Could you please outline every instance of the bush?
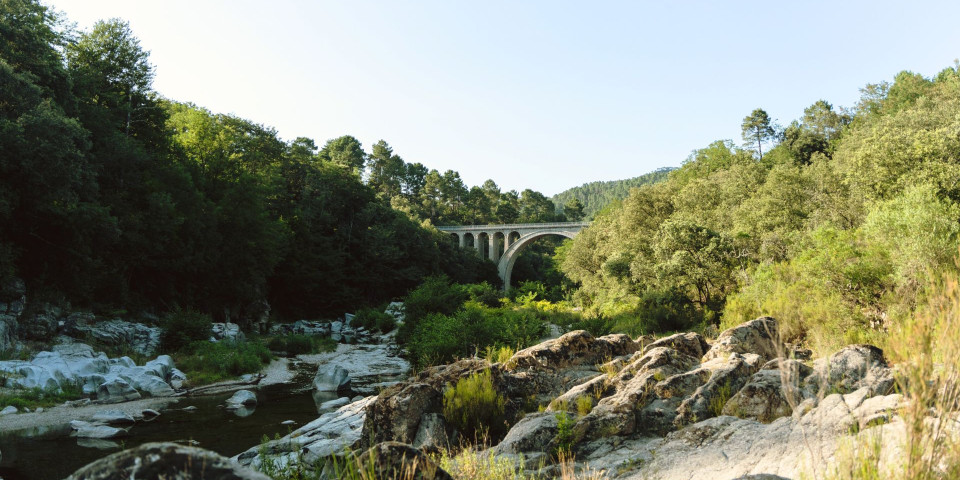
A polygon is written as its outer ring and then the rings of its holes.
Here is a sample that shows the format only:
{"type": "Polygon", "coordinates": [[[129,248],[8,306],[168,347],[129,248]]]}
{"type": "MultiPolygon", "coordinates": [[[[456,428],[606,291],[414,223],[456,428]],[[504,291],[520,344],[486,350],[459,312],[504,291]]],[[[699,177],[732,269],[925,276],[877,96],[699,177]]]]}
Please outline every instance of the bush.
{"type": "Polygon", "coordinates": [[[472,356],[490,346],[515,346],[519,349],[535,344],[545,333],[546,325],[534,314],[527,311],[515,311],[507,308],[491,309],[469,301],[461,310],[452,315],[432,314],[421,320],[411,336],[407,346],[412,361],[417,368],[451,361],[456,358],[472,356]]]}
{"type": "Polygon", "coordinates": [[[370,331],[379,331],[383,333],[387,333],[393,330],[396,325],[396,320],[394,316],[382,310],[368,307],[359,310],[355,316],[351,321],[351,326],[364,328],[370,331]]]}
{"type": "Polygon", "coordinates": [[[404,301],[405,311],[404,323],[398,331],[397,341],[404,344],[416,329],[419,322],[430,314],[452,315],[459,309],[470,296],[461,285],[451,284],[447,277],[441,276],[428,278],[419,287],[411,292],[404,301]]]}
{"type": "Polygon", "coordinates": [[[282,352],[288,356],[328,352],[336,350],[337,342],[327,337],[319,337],[300,334],[289,334],[291,335],[277,336],[272,338],[267,342],[267,346],[270,351],[277,352],[282,352]]]}
{"type": "Polygon", "coordinates": [[[208,340],[212,333],[212,319],[207,315],[191,310],[182,310],[178,309],[170,313],[165,317],[162,325],[161,344],[163,350],[167,352],[177,352],[194,342],[208,340]]]}
{"type": "Polygon", "coordinates": [[[453,386],[448,385],[443,396],[443,413],[447,421],[455,427],[464,437],[478,442],[484,439],[495,441],[499,440],[506,432],[506,425],[504,417],[505,401],[494,389],[491,372],[486,371],[473,374],[466,378],[460,380],[453,386]]]}
{"type": "Polygon", "coordinates": [[[249,373],[259,372],[273,357],[268,348],[262,343],[258,341],[235,342],[231,341],[212,342],[203,341],[192,343],[180,352],[173,355],[176,365],[183,371],[194,386],[216,382],[249,373]]]}
{"type": "Polygon", "coordinates": [[[495,308],[501,306],[501,297],[499,291],[487,282],[469,285],[465,286],[470,300],[484,305],[488,307],[495,308]]]}

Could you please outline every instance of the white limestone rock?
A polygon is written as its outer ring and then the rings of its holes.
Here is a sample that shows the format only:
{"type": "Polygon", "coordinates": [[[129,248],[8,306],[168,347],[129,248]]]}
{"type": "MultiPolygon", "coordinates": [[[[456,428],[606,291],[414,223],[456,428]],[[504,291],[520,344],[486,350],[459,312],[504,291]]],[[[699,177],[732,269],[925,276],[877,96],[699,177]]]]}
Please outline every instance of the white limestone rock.
{"type": "Polygon", "coordinates": [[[339,365],[326,364],[319,367],[313,380],[314,389],[318,391],[327,391],[334,392],[342,390],[346,390],[350,388],[350,376],[348,371],[339,365]]]}
{"type": "Polygon", "coordinates": [[[74,430],[73,435],[77,437],[104,439],[121,437],[128,435],[128,430],[98,423],[75,420],[70,422],[71,428],[74,430]]]}
{"type": "Polygon", "coordinates": [[[245,406],[250,407],[256,406],[258,402],[256,394],[254,392],[247,390],[239,390],[232,395],[225,403],[227,409],[238,409],[245,406]]]}

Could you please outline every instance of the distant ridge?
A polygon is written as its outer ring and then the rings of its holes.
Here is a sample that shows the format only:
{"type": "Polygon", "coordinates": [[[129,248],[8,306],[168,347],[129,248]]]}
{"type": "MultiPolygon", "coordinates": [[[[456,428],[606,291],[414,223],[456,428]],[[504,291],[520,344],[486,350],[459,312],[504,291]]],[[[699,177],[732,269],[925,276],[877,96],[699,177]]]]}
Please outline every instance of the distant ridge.
{"type": "Polygon", "coordinates": [[[571,188],[553,196],[552,199],[557,208],[562,211],[564,205],[573,198],[578,198],[584,205],[584,212],[586,220],[592,218],[594,214],[602,209],[615,200],[621,200],[627,197],[631,188],[664,181],[668,175],[676,167],[663,167],[649,173],[629,179],[606,181],[597,181],[584,184],[580,186],[571,188]]]}

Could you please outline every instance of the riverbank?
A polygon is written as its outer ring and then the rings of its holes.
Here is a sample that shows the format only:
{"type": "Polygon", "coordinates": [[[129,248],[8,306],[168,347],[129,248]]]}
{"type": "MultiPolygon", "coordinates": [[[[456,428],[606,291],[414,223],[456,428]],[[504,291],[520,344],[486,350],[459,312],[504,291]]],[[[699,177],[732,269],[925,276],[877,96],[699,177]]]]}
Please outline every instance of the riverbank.
{"type": "Polygon", "coordinates": [[[41,412],[20,413],[0,416],[0,431],[8,432],[21,430],[50,428],[66,424],[74,420],[90,421],[97,413],[106,410],[117,410],[135,418],[139,417],[144,410],[153,410],[161,413],[182,401],[188,401],[191,397],[220,395],[243,389],[258,389],[268,386],[291,382],[297,373],[290,369],[291,361],[285,357],[271,361],[260,373],[260,380],[255,384],[234,380],[221,382],[192,389],[167,397],[150,397],[116,403],[84,403],[70,402],[45,409],[41,412]]]}

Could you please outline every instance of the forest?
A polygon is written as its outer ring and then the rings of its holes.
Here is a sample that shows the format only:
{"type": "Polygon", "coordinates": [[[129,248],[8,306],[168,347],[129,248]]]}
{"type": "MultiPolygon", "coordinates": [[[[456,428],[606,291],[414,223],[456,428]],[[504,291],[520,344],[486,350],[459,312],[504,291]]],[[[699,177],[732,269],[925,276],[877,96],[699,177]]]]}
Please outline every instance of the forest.
{"type": "Polygon", "coordinates": [[[654,171],[637,177],[624,180],[599,181],[587,183],[580,186],[571,188],[555,195],[551,198],[556,205],[564,207],[565,211],[574,211],[578,208],[582,209],[583,218],[592,219],[595,214],[609,205],[622,200],[627,197],[632,189],[640,186],[665,180],[673,167],[662,167],[654,171]]]}
{"type": "Polygon", "coordinates": [[[580,286],[574,300],[599,317],[629,316],[632,331],[665,331],[689,328],[724,328],[761,315],[776,316],[788,340],[807,344],[822,353],[849,343],[882,343],[882,334],[908,317],[936,291],[943,274],[956,271],[960,207],[960,71],[957,64],[930,78],[904,70],[891,81],[866,85],[856,106],[842,110],[821,99],[804,109],[802,117],[781,128],[760,108],[743,119],[743,145],[724,139],[697,150],[663,182],[637,187],[624,201],[596,215],[593,226],[557,252],[561,270],[580,286]]]}
{"type": "Polygon", "coordinates": [[[432,225],[551,221],[564,218],[545,195],[531,190],[503,191],[491,180],[469,188],[455,171],[438,172],[421,164],[406,162],[382,139],[367,152],[356,138],[345,134],[319,146],[307,136],[283,141],[274,129],[236,116],[214,113],[194,104],[164,98],[152,89],[154,66],[127,23],[118,19],[100,21],[88,31],[77,31],[66,18],[35,0],[9,0],[0,5],[0,286],[23,278],[32,297],[105,312],[119,311],[161,313],[178,308],[193,309],[237,321],[261,315],[269,307],[278,320],[330,316],[400,297],[431,275],[442,274],[459,283],[498,282],[495,267],[471,252],[463,253],[432,225]]]}

